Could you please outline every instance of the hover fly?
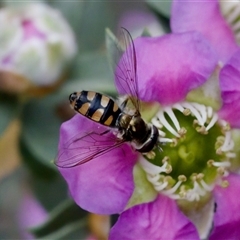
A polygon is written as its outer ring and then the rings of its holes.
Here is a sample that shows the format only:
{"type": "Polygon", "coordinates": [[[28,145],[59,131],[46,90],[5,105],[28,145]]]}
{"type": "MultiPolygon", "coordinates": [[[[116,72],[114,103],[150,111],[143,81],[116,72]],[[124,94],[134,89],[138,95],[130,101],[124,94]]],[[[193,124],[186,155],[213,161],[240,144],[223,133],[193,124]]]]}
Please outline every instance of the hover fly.
{"type": "Polygon", "coordinates": [[[119,104],[111,98],[100,93],[89,91],[73,92],[69,97],[70,104],[74,110],[90,120],[99,123],[99,128],[80,136],[76,135],[69,143],[67,143],[65,148],[59,152],[56,162],[56,166],[68,168],[83,164],[122,145],[123,143],[130,142],[134,147],[136,151],[143,153],[148,153],[152,151],[155,146],[159,143],[159,131],[154,125],[147,123],[142,119],[140,112],[140,104],[138,96],[137,63],[136,53],[132,37],[126,29],[122,27],[121,32],[121,38],[115,46],[116,50],[115,63],[115,77],[127,97],[119,104]],[[101,142],[101,136],[104,136],[105,141],[101,142]],[[76,148],[79,148],[78,153],[76,155],[76,148]],[[132,108],[129,110],[129,105],[132,108]]]}

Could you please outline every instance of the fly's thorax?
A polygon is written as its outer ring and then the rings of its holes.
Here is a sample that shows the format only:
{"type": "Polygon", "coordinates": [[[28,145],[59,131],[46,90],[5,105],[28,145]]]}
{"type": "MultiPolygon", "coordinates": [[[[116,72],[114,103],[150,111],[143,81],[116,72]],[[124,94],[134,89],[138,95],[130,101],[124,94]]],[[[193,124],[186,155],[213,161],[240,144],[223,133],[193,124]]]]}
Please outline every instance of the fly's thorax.
{"type": "Polygon", "coordinates": [[[158,139],[159,133],[158,135],[158,130],[155,126],[147,124],[141,117],[140,115],[130,115],[123,113],[121,113],[118,120],[117,126],[123,138],[127,140],[132,142],[137,151],[143,152],[147,152],[151,151],[156,144],[158,139]]]}
{"type": "Polygon", "coordinates": [[[135,141],[141,143],[145,142],[149,135],[150,130],[149,127],[141,117],[142,116],[133,116],[129,124],[129,130],[128,128],[129,133],[135,141]]]}
{"type": "Polygon", "coordinates": [[[81,91],[83,92],[75,93],[71,94],[69,98],[70,102],[70,103],[77,112],[90,119],[93,121],[97,122],[106,126],[115,127],[117,119],[121,113],[121,110],[115,102],[115,101],[107,96],[103,95],[100,93],[95,92],[91,91],[81,91]]]}

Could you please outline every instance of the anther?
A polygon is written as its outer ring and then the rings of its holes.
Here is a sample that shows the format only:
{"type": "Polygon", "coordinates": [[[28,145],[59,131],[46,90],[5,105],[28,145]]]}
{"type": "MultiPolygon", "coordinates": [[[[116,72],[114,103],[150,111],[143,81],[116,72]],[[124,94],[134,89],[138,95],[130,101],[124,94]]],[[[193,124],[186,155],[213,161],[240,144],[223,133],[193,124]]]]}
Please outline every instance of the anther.
{"type": "Polygon", "coordinates": [[[217,173],[222,176],[223,176],[225,172],[225,168],[221,167],[218,167],[217,169],[217,173]]]}
{"type": "Polygon", "coordinates": [[[174,138],[173,138],[171,143],[170,146],[172,147],[176,147],[178,143],[178,139],[174,138]]]}
{"type": "Polygon", "coordinates": [[[190,109],[186,108],[185,108],[183,112],[183,113],[185,116],[189,116],[191,113],[190,109]]]}
{"type": "Polygon", "coordinates": [[[169,162],[169,160],[170,160],[168,156],[165,156],[162,160],[163,165],[165,162],[169,162]]]}
{"type": "Polygon", "coordinates": [[[229,186],[229,182],[227,180],[223,180],[221,183],[221,185],[224,189],[225,188],[229,186]]]}
{"type": "Polygon", "coordinates": [[[183,127],[177,132],[181,135],[179,136],[184,136],[187,132],[187,130],[183,127]]]}
{"type": "Polygon", "coordinates": [[[201,127],[197,127],[196,130],[198,132],[205,135],[209,133],[208,132],[205,127],[206,126],[199,126],[201,127]]]}
{"type": "Polygon", "coordinates": [[[183,102],[183,106],[190,109],[191,113],[195,116],[201,126],[205,125],[204,124],[204,122],[202,118],[202,117],[198,111],[194,106],[189,103],[185,102],[184,104],[183,102]]]}
{"type": "Polygon", "coordinates": [[[214,162],[215,161],[211,159],[207,161],[207,165],[208,167],[212,167],[214,162]]]}
{"type": "Polygon", "coordinates": [[[178,179],[178,182],[171,188],[167,190],[162,191],[165,193],[163,194],[170,195],[176,192],[178,188],[179,188],[183,181],[182,181],[178,179]]]}

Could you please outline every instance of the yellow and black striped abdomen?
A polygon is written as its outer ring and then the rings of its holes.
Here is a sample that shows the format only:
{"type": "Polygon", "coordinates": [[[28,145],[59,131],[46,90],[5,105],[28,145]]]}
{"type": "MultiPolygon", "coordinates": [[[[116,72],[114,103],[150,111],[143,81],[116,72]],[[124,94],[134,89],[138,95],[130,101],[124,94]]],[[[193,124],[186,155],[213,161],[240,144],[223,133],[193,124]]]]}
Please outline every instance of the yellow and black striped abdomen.
{"type": "Polygon", "coordinates": [[[94,92],[90,91],[84,91],[77,93],[77,97],[74,104],[74,109],[83,115],[96,122],[98,122],[104,125],[113,127],[116,125],[116,121],[118,117],[121,112],[121,110],[115,102],[110,98],[99,93],[94,92]]]}

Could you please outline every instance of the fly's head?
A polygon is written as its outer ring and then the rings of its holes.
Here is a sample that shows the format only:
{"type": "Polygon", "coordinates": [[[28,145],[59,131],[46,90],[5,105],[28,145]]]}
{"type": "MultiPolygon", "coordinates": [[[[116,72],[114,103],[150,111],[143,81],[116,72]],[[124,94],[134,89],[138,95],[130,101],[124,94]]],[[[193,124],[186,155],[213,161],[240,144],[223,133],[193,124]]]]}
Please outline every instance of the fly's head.
{"type": "Polygon", "coordinates": [[[74,110],[74,108],[76,101],[78,98],[80,94],[79,92],[73,92],[75,93],[71,93],[69,96],[70,107],[71,106],[74,110]]]}

